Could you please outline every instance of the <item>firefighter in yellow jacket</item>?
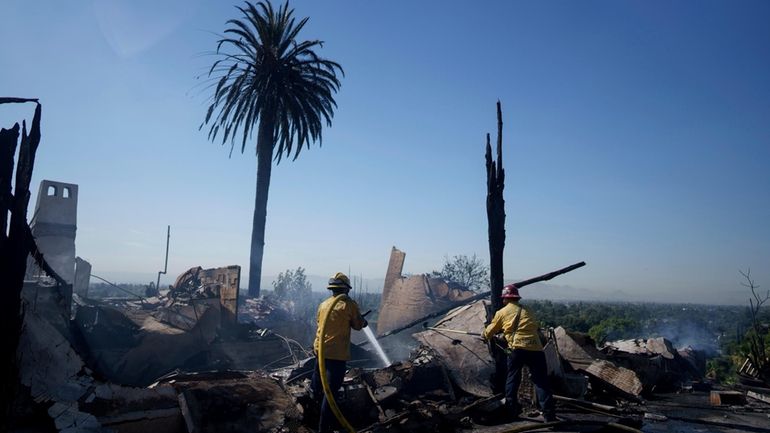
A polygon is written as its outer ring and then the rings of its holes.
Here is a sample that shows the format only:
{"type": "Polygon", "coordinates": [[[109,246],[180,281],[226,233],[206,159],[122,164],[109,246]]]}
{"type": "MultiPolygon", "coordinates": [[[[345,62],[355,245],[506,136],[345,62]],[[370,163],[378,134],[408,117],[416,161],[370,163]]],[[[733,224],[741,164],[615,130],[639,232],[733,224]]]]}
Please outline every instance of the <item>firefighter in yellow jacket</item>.
{"type": "MultiPolygon", "coordinates": [[[[351,289],[350,280],[345,274],[339,272],[329,279],[327,289],[332,291],[332,296],[322,302],[319,306],[317,314],[317,331],[314,343],[314,352],[318,357],[321,341],[323,337],[325,366],[328,382],[336,400],[346,372],[346,361],[350,359],[350,341],[351,329],[360,330],[369,324],[361,315],[357,303],[346,295],[351,289]],[[333,311],[329,314],[325,328],[325,334],[321,336],[321,322],[326,315],[336,296],[341,294],[345,296],[336,303],[333,311]]],[[[324,395],[321,405],[319,428],[320,433],[331,431],[338,424],[324,395]]],[[[318,365],[316,361],[316,368],[312,380],[311,385],[314,396],[319,399],[323,393],[318,365]]]]}
{"type": "Polygon", "coordinates": [[[484,330],[484,339],[491,339],[495,334],[503,332],[508,346],[507,355],[507,377],[505,390],[507,414],[514,418],[519,416],[521,410],[517,398],[518,389],[521,381],[521,372],[522,366],[527,365],[536,389],[538,400],[546,422],[555,421],[555,404],[548,382],[546,360],[538,333],[539,324],[532,313],[518,303],[521,297],[516,286],[512,284],[504,287],[502,293],[504,307],[497,311],[490,324],[484,330]]]}

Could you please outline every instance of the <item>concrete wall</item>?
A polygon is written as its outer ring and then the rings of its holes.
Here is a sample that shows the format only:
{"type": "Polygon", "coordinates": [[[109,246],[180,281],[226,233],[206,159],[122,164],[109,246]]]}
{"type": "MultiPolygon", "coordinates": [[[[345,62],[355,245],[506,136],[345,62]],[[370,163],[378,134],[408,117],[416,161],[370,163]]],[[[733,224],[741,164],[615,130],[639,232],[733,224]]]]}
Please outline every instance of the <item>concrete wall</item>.
{"type": "Polygon", "coordinates": [[[76,265],[75,278],[73,290],[76,294],[82,298],[87,298],[90,282],[91,264],[80,257],[76,257],[76,265]]]}

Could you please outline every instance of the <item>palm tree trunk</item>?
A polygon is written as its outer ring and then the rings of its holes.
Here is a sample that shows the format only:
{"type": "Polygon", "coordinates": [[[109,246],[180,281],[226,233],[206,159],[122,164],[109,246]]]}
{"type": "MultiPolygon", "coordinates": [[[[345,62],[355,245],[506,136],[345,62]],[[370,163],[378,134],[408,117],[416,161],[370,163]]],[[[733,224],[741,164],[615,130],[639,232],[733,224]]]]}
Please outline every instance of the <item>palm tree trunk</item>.
{"type": "Polygon", "coordinates": [[[272,160],[274,144],[274,125],[273,116],[261,116],[259,128],[257,146],[257,173],[256,190],[251,243],[249,278],[248,293],[249,297],[258,297],[260,293],[262,265],[265,241],[266,213],[272,165],[272,160]]]}

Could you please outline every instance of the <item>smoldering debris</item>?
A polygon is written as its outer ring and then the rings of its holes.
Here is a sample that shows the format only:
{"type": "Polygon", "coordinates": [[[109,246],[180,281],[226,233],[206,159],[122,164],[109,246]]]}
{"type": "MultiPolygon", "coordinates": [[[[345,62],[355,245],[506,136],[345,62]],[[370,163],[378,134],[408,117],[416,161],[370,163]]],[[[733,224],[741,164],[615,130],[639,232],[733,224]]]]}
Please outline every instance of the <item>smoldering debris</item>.
{"type": "MultiPolygon", "coordinates": [[[[422,348],[414,353],[410,359],[381,369],[351,369],[346,376],[338,403],[354,426],[365,431],[453,431],[453,424],[459,422],[463,405],[472,402],[474,397],[466,396],[459,400],[453,384],[440,360],[430,348],[422,348]]],[[[310,360],[296,369],[279,372],[291,394],[304,409],[304,423],[310,425],[318,425],[318,403],[309,392],[310,382],[309,376],[297,381],[303,374],[315,368],[314,361],[310,360]]]]}
{"type": "MultiPolygon", "coordinates": [[[[47,423],[47,428],[60,431],[177,432],[253,431],[262,432],[312,432],[318,421],[319,400],[309,391],[315,360],[300,339],[261,325],[291,321],[287,307],[266,299],[250,300],[240,305],[236,314],[249,316],[250,324],[223,320],[222,288],[203,278],[205,269],[193,268],[175,289],[152,299],[98,302],[76,298],[75,317],[72,322],[63,310],[60,292],[36,284],[25,288],[25,331],[19,351],[26,399],[21,400],[17,426],[47,423]]],[[[600,350],[588,336],[559,327],[546,331],[545,351],[550,379],[557,393],[558,413],[566,420],[553,425],[559,431],[623,428],[629,430],[662,431],[669,427],[689,432],[705,425],[719,432],[727,423],[722,417],[727,416],[731,427],[752,431],[763,426],[770,411],[768,392],[761,389],[719,389],[703,379],[703,355],[691,348],[678,349],[665,339],[645,339],[611,342],[600,350]]],[[[408,358],[384,368],[363,368],[367,363],[350,362],[338,403],[344,415],[357,431],[376,432],[445,431],[499,431],[501,423],[508,428],[528,428],[538,417],[534,387],[525,372],[519,394],[526,418],[512,422],[504,419],[503,404],[492,383],[492,356],[479,337],[451,331],[478,328],[487,311],[486,301],[477,301],[455,308],[413,336],[416,348],[408,358]]],[[[356,361],[370,356],[375,366],[374,356],[355,346],[351,349],[356,361]]]]}
{"type": "Polygon", "coordinates": [[[227,285],[237,289],[240,267],[231,267],[209,269],[194,268],[182,275],[171,289],[157,297],[103,302],[75,297],[74,319],[70,319],[63,293],[56,287],[29,281],[23,292],[25,319],[18,356],[23,361],[21,373],[24,397],[19,398],[14,423],[21,428],[48,422],[49,427],[61,431],[157,431],[161,432],[206,431],[276,431],[299,423],[298,408],[283,390],[280,381],[269,377],[265,371],[294,363],[309,356],[304,346],[292,338],[250,323],[240,324],[232,320],[237,311],[237,298],[228,298],[227,285]],[[254,373],[241,373],[234,370],[246,370],[254,373]]]}
{"type": "Polygon", "coordinates": [[[297,431],[301,426],[302,408],[296,405],[289,394],[280,382],[261,372],[218,371],[205,373],[177,373],[166,376],[150,387],[154,388],[167,385],[172,387],[177,392],[179,407],[183,417],[186,431],[203,433],[224,431],[233,432],[276,431],[297,431]]]}
{"type": "MultiPolygon", "coordinates": [[[[527,428],[538,415],[534,386],[525,376],[519,394],[520,402],[525,405],[525,419],[506,424],[500,394],[493,394],[488,376],[491,371],[491,357],[477,337],[446,332],[465,323],[471,323],[485,308],[483,301],[453,310],[427,330],[413,335],[422,344],[409,359],[381,369],[351,369],[346,376],[339,404],[348,421],[359,431],[375,432],[388,431],[501,431],[500,421],[510,428],[527,428]]],[[[645,430],[662,431],[667,423],[685,432],[707,425],[719,432],[726,424],[713,418],[714,408],[728,407],[737,427],[748,431],[759,431],[766,422],[770,409],[758,401],[732,399],[732,392],[720,392],[722,406],[711,406],[709,391],[692,385],[705,381],[682,360],[680,365],[675,350],[666,352],[667,359],[660,351],[640,353],[598,350],[587,335],[567,331],[562,328],[549,332],[546,347],[550,380],[558,393],[559,414],[565,419],[552,425],[558,431],[593,431],[598,429],[634,431],[645,426],[645,430]],[[647,369],[663,368],[665,375],[640,372],[619,365],[633,358],[647,369]],[[662,394],[659,382],[649,383],[650,378],[658,379],[676,374],[676,388],[662,394]],[[676,363],[665,365],[647,361],[660,357],[676,363]]],[[[303,408],[303,423],[312,426],[317,422],[317,404],[308,391],[313,364],[311,359],[279,374],[292,395],[303,408]]],[[[657,341],[662,347],[673,349],[667,341],[657,341]]]]}
{"type": "Polygon", "coordinates": [[[122,300],[111,299],[106,302],[82,300],[77,304],[74,323],[78,336],[76,343],[84,357],[98,374],[114,382],[136,386],[146,386],[161,376],[177,369],[192,371],[235,369],[253,370],[288,365],[309,356],[307,348],[313,331],[306,323],[294,320],[281,306],[264,299],[247,301],[245,308],[239,305],[237,288],[240,277],[239,265],[208,269],[193,267],[179,276],[169,290],[160,292],[157,297],[122,300]],[[238,315],[249,320],[237,321],[238,315]]]}

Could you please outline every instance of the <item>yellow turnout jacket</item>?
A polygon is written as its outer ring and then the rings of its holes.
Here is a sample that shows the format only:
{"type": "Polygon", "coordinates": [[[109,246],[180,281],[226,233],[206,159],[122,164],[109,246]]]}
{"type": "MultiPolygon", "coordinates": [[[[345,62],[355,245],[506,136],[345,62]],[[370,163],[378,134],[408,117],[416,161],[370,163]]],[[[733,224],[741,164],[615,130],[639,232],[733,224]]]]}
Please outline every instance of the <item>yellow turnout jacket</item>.
{"type": "Polygon", "coordinates": [[[523,349],[533,351],[538,351],[543,349],[538,333],[539,324],[533,314],[517,303],[511,302],[496,312],[490,324],[485,328],[484,335],[485,339],[490,339],[496,334],[502,331],[510,349],[523,349]],[[517,319],[518,315],[519,316],[517,329],[513,329],[517,319]]]}
{"type": "MultiPolygon", "coordinates": [[[[328,322],[325,327],[324,344],[324,359],[342,360],[346,361],[350,359],[350,339],[351,329],[359,330],[363,328],[364,320],[361,316],[357,303],[346,295],[342,299],[337,302],[328,318],[328,322]]],[[[314,350],[317,355],[320,349],[321,333],[321,323],[334,300],[335,296],[331,296],[320,304],[317,313],[317,330],[314,342],[314,350]]]]}

